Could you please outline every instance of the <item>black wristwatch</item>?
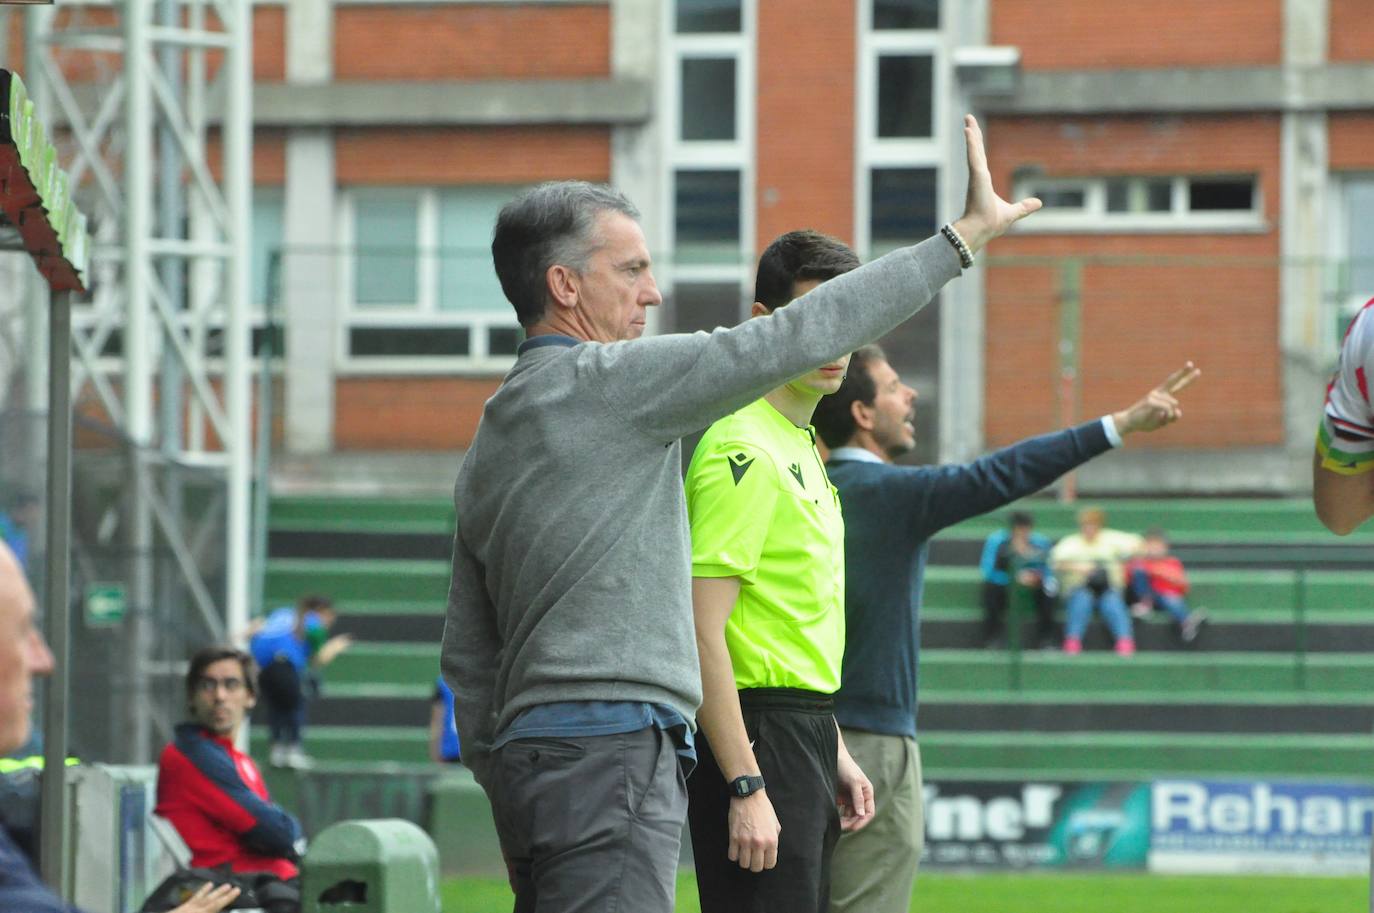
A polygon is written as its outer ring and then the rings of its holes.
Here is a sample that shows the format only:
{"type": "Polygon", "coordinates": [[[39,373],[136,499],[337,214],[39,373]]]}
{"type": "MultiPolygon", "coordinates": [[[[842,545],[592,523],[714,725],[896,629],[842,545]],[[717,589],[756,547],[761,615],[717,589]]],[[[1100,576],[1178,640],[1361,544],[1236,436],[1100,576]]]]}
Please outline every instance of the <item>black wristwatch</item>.
{"type": "Polygon", "coordinates": [[[739,776],[730,782],[729,786],[732,796],[742,798],[749,796],[764,789],[765,785],[763,776],[739,776]]]}

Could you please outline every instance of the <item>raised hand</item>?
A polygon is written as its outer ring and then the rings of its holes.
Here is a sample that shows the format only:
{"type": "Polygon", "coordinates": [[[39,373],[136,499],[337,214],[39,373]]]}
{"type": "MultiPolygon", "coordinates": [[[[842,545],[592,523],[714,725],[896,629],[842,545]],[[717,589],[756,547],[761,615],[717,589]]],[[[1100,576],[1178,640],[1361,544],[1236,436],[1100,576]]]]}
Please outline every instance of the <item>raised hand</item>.
{"type": "Polygon", "coordinates": [[[1190,360],[1129,408],[1113,414],[1113,419],[1120,434],[1124,435],[1137,431],[1154,431],[1181,418],[1183,413],[1176,396],[1195,381],[1202,373],[1190,360]]]}
{"type": "Polygon", "coordinates": [[[1016,222],[1041,208],[1042,202],[1036,198],[1027,198],[1015,203],[1005,201],[994,190],[987,162],[983,137],[977,121],[972,115],[965,115],[964,122],[968,168],[968,184],[965,213],[953,224],[972,252],[976,252],[990,241],[1003,234],[1016,222]]]}

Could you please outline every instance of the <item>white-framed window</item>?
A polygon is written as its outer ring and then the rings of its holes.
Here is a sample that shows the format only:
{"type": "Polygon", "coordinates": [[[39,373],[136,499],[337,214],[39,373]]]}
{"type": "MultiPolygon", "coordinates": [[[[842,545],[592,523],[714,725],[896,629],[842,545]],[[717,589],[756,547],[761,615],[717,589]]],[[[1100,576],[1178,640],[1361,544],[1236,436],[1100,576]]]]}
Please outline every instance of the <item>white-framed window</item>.
{"type": "Polygon", "coordinates": [[[941,28],[940,0],[859,0],[858,5],[858,44],[856,94],[855,240],[860,253],[872,258],[934,234],[940,196],[949,77],[945,43],[941,28]]]}
{"type": "Polygon", "coordinates": [[[258,186],[253,188],[251,204],[251,303],[255,310],[263,310],[270,301],[279,303],[280,270],[284,232],[284,189],[279,186],[258,186]]]}
{"type": "Polygon", "coordinates": [[[665,329],[687,331],[737,323],[744,315],[744,292],[751,268],[754,230],[755,0],[674,0],[667,9],[662,104],[665,115],[665,159],[669,169],[666,183],[667,247],[658,271],[668,305],[665,329]]]}
{"type": "Polygon", "coordinates": [[[1369,216],[1374,210],[1374,173],[1340,173],[1331,180],[1328,231],[1328,247],[1334,262],[1328,273],[1328,300],[1333,308],[1336,331],[1335,341],[1340,340],[1349,321],[1360,308],[1374,296],[1374,221],[1369,216]]]}
{"type": "Polygon", "coordinates": [[[1129,175],[1086,177],[1021,176],[1015,183],[1014,198],[1038,196],[1046,207],[1018,230],[1046,232],[1083,231],[1157,232],[1181,231],[1198,232],[1258,231],[1267,229],[1257,176],[1224,174],[1220,175],[1129,175]]]}
{"type": "Polygon", "coordinates": [[[340,192],[340,240],[345,254],[339,258],[339,284],[344,300],[339,356],[342,373],[410,372],[451,373],[502,371],[511,365],[523,335],[512,308],[503,295],[491,261],[490,237],[499,209],[525,187],[500,185],[464,185],[441,187],[349,187],[340,192]]]}

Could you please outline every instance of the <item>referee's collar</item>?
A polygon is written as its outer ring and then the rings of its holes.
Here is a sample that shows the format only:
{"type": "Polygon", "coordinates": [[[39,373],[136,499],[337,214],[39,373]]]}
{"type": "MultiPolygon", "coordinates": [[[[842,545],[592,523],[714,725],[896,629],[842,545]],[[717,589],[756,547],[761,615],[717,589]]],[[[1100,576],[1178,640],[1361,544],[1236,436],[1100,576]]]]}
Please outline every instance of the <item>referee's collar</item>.
{"type": "Polygon", "coordinates": [[[517,347],[517,356],[538,348],[551,346],[572,347],[579,345],[584,341],[562,334],[548,334],[528,338],[517,347]]]}

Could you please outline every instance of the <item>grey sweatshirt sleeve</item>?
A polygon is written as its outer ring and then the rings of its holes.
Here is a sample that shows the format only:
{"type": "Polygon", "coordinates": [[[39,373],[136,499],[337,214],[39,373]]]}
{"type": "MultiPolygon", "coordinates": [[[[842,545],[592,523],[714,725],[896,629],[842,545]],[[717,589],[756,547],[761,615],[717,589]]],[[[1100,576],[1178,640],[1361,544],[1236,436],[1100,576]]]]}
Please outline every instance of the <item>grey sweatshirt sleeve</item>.
{"type": "Polygon", "coordinates": [[[500,647],[494,607],[487,593],[481,565],[465,544],[461,532],[455,535],[452,576],[441,653],[441,671],[454,695],[455,719],[460,738],[463,763],[472,771],[477,782],[486,787],[490,748],[495,735],[495,712],[493,698],[500,647]]]}
{"type": "Polygon", "coordinates": [[[961,271],[958,255],[944,238],[938,235],[915,246],[902,249],[825,283],[774,314],[710,333],[676,334],[584,348],[578,368],[597,386],[609,407],[649,436],[666,442],[699,430],[788,381],[875,340],[905,321],[930,301],[938,290],[961,271]]]}

